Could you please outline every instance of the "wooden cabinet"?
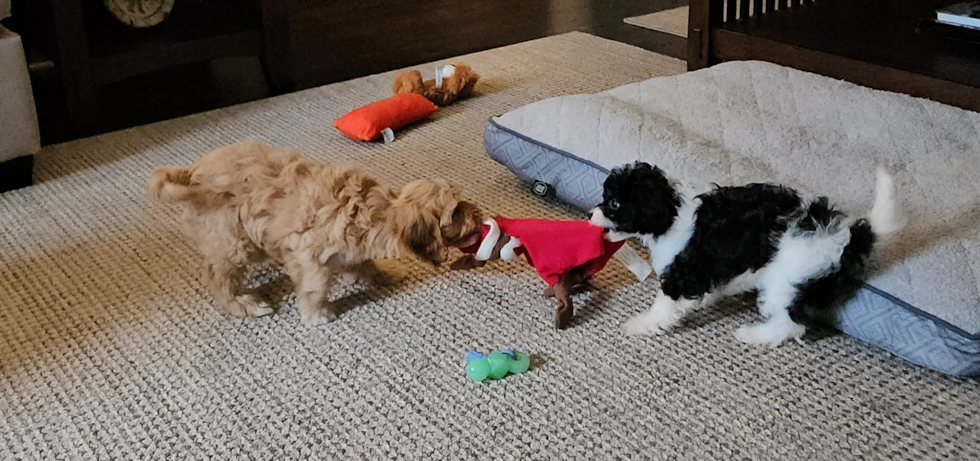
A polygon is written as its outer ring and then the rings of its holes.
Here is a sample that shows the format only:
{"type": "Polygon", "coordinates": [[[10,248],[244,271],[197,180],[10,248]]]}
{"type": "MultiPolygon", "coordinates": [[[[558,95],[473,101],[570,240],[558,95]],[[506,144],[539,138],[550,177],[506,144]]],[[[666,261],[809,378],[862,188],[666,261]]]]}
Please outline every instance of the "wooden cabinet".
{"type": "Polygon", "coordinates": [[[980,45],[955,41],[936,33],[923,33],[923,26],[935,17],[935,9],[956,1],[912,0],[751,0],[691,0],[688,57],[688,69],[698,69],[721,61],[758,59],[853,82],[869,87],[909,94],[980,112],[980,45]]]}
{"type": "Polygon", "coordinates": [[[268,81],[275,91],[289,91],[292,86],[286,64],[284,7],[280,0],[208,0],[178,1],[169,17],[159,25],[143,29],[132,28],[114,20],[103,7],[101,0],[22,0],[14,3],[14,18],[22,27],[28,46],[36,49],[51,60],[56,68],[73,137],[90,134],[99,124],[100,117],[99,88],[136,76],[178,65],[224,58],[253,56],[261,59],[268,81]]]}

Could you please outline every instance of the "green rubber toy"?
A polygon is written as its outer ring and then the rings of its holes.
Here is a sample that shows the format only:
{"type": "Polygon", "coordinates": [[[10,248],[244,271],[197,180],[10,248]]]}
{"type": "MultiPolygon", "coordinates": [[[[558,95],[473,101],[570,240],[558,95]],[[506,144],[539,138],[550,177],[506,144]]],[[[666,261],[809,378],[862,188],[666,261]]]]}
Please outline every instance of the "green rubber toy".
{"type": "Polygon", "coordinates": [[[490,365],[488,360],[484,359],[480,359],[476,360],[471,360],[467,362],[466,369],[467,378],[479,382],[484,380],[489,376],[490,370],[490,365]]]}
{"type": "Polygon", "coordinates": [[[471,381],[481,382],[488,379],[495,380],[502,379],[508,374],[520,374],[526,372],[530,367],[530,358],[527,354],[511,350],[504,350],[486,355],[482,354],[475,349],[471,349],[466,356],[466,375],[471,381]]]}

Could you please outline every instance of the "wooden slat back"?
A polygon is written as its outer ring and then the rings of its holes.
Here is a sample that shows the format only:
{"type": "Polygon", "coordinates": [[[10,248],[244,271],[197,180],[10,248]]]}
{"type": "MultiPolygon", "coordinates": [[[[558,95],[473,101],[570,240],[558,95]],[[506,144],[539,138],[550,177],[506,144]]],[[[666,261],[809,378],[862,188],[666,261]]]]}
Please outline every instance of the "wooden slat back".
{"type": "Polygon", "coordinates": [[[817,0],[708,0],[710,4],[716,6],[711,6],[709,15],[717,22],[732,22],[738,20],[744,20],[752,17],[756,17],[776,11],[806,5],[812,4],[817,0]]]}

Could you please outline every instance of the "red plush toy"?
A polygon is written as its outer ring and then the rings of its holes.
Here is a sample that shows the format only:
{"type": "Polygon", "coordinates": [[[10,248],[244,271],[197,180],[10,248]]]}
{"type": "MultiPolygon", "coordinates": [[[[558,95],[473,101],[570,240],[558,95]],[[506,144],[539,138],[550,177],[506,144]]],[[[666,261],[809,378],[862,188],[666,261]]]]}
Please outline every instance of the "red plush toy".
{"type": "Polygon", "coordinates": [[[340,131],[353,139],[361,141],[372,141],[381,137],[385,129],[396,130],[406,125],[426,119],[439,108],[423,96],[418,94],[407,93],[394,96],[356,109],[336,120],[333,125],[340,131]]]}
{"type": "Polygon", "coordinates": [[[558,303],[555,320],[555,327],[563,330],[570,322],[574,313],[571,297],[571,290],[584,285],[592,274],[598,273],[626,241],[611,242],[605,238],[603,228],[593,225],[586,221],[556,221],[540,219],[508,219],[499,216],[485,222],[482,231],[482,241],[460,250],[468,254],[452,264],[451,269],[460,270],[483,266],[487,261],[495,259],[511,260],[522,254],[549,286],[545,291],[545,296],[555,296],[558,303]]]}
{"type": "Polygon", "coordinates": [[[465,64],[441,66],[436,69],[436,79],[423,81],[419,71],[408,71],[400,73],[395,77],[392,88],[394,96],[356,109],[336,120],[334,126],[349,137],[361,141],[371,141],[384,137],[386,143],[394,139],[394,131],[409,124],[421,121],[431,116],[439,107],[451,104],[459,99],[469,97],[480,76],[465,64]]]}

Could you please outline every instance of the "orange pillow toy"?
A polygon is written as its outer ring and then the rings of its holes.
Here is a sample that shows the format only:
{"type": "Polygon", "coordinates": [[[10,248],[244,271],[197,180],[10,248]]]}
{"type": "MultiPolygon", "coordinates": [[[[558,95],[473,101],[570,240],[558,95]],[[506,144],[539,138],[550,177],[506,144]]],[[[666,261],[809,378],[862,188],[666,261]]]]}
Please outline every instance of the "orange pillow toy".
{"type": "Polygon", "coordinates": [[[424,120],[433,114],[439,108],[424,96],[414,93],[401,94],[360,107],[335,120],[334,125],[337,129],[352,139],[363,141],[372,141],[381,137],[384,129],[396,130],[409,124],[424,120]]]}

